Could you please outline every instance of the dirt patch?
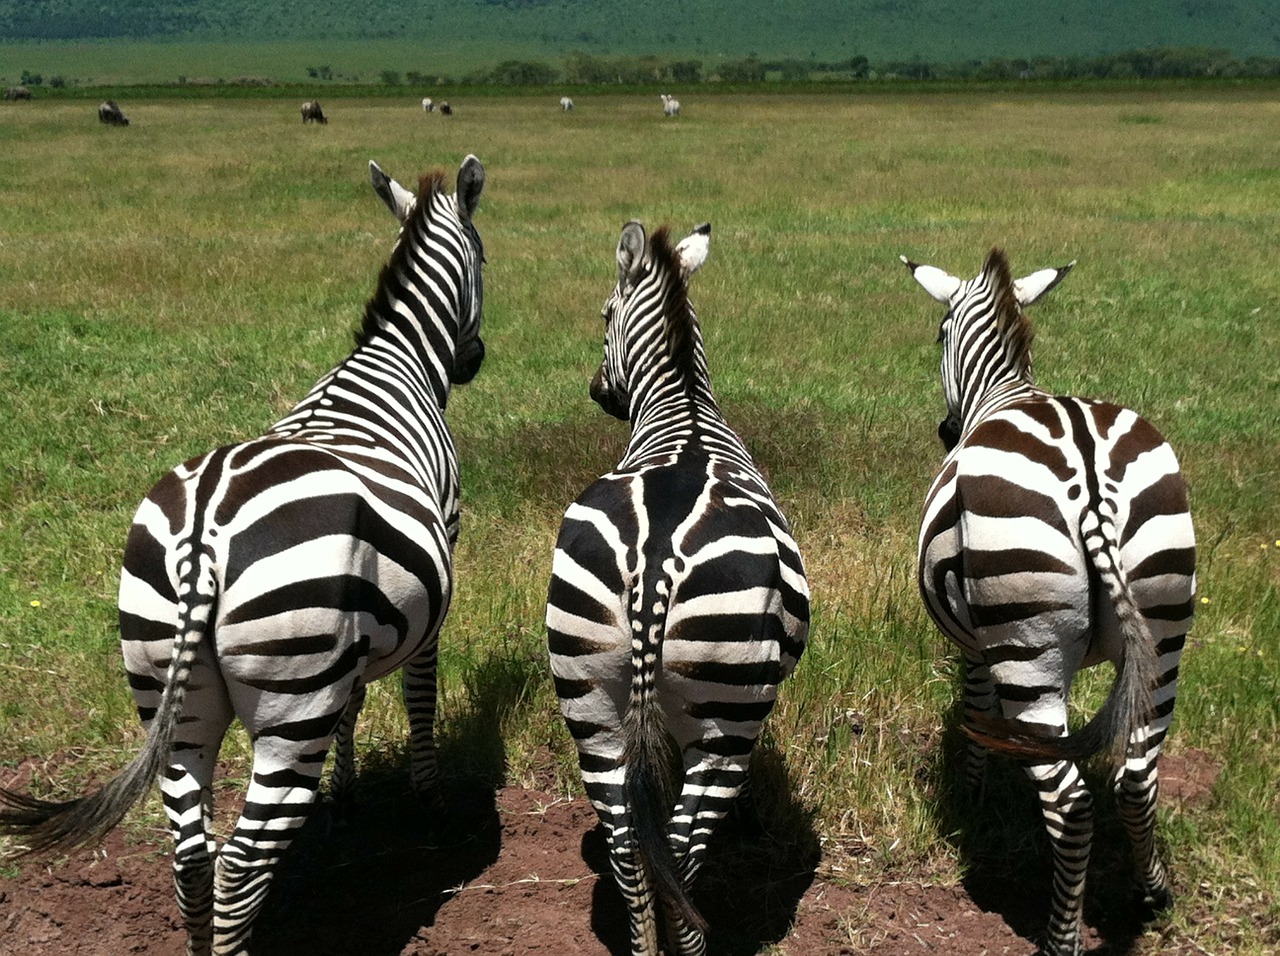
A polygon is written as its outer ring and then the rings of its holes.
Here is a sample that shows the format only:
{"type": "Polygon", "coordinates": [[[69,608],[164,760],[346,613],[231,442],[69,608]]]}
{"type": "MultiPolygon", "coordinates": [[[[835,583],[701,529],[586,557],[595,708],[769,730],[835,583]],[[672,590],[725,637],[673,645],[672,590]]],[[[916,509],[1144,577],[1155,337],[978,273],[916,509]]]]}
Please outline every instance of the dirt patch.
{"type": "MultiPolygon", "coordinates": [[[[403,784],[387,784],[348,825],[332,827],[326,812],[318,812],[296,842],[259,923],[255,956],[307,953],[371,956],[535,956],[604,956],[627,953],[626,914],[608,867],[604,836],[588,802],[531,790],[474,788],[450,794],[455,813],[443,839],[430,832],[403,784]]],[[[828,871],[815,850],[778,845],[766,837],[746,837],[731,825],[717,841],[695,888],[695,899],[712,926],[710,953],[747,954],[767,949],[792,956],[835,954],[1031,955],[1047,914],[1047,887],[972,876],[957,886],[904,877],[862,887],[845,886],[819,875],[828,871]]],[[[173,956],[184,951],[185,937],[173,897],[166,841],[131,842],[114,832],[100,849],[79,851],[53,866],[25,862],[13,878],[0,879],[0,953],[4,956],[173,956]]],[[[1086,948],[1095,953],[1156,952],[1138,942],[1141,928],[1125,926],[1106,905],[1092,905],[1086,948]]],[[[1161,767],[1174,800],[1196,799],[1211,783],[1217,768],[1206,756],[1188,752],[1161,767]]],[[[1093,900],[1120,896],[1106,871],[1090,885],[1093,900]]],[[[1193,952],[1165,938],[1157,946],[1161,953],[1193,952]]]]}

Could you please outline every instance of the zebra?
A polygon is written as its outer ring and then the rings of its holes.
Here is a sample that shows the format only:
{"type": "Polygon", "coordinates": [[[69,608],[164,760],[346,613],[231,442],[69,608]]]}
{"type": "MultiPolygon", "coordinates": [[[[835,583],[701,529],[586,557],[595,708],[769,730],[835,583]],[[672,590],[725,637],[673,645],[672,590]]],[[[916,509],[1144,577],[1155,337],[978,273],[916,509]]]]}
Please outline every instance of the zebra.
{"type": "Polygon", "coordinates": [[[453,116],[453,110],[448,101],[443,101],[440,105],[440,113],[444,116],[453,116]]]}
{"type": "Polygon", "coordinates": [[[98,108],[98,119],[101,124],[125,127],[129,126],[129,121],[117,103],[113,101],[103,101],[98,108]]]}
{"type": "Polygon", "coordinates": [[[605,307],[605,355],[590,385],[590,396],[608,413],[633,425],[629,444],[618,466],[589,486],[565,512],[554,554],[546,617],[551,667],[563,717],[576,742],[585,789],[609,834],[611,866],[629,908],[632,953],[659,952],[657,903],[662,903],[668,947],[683,954],[704,953],[706,923],[691,901],[688,889],[705,856],[709,836],[747,782],[749,755],[782,680],[792,672],[808,640],[809,600],[801,556],[768,487],[713,398],[700,328],[688,298],[688,281],[709,253],[710,224],[703,224],[674,246],[665,226],[648,238],[639,221],[625,225],[617,248],[618,282],[605,307]],[[672,780],[672,740],[683,768],[680,782],[672,780]]]}
{"type": "Polygon", "coordinates": [[[562,96],[559,100],[562,111],[572,111],[574,108],[574,102],[569,96],[562,96]]]}
{"type": "Polygon", "coordinates": [[[322,110],[320,103],[314,100],[308,100],[302,104],[300,110],[303,123],[311,122],[315,123],[326,124],[328,121],[322,110]]]}
{"type": "Polygon", "coordinates": [[[431,98],[422,98],[421,104],[423,111],[427,113],[432,113],[435,109],[435,105],[431,98]]]}
{"type": "Polygon", "coordinates": [[[203,454],[173,469],[155,485],[139,507],[126,544],[119,596],[121,637],[128,680],[147,731],[144,749],[123,772],[92,796],[57,804],[0,789],[0,831],[26,842],[26,853],[63,849],[100,839],[158,778],[176,844],[173,866],[178,905],[189,932],[189,954],[243,954],[278,863],[314,803],[329,742],[338,735],[333,788],[340,799],[348,797],[353,773],[352,731],[368,682],[402,667],[404,697],[411,727],[412,788],[434,815],[443,811],[433,737],[438,633],[452,594],[451,552],[459,531],[457,457],[443,413],[452,385],[468,382],[482,365],[482,244],[472,221],[486,178],[480,160],[468,155],[459,168],[454,195],[446,194],[442,171],[422,178],[416,196],[370,162],[372,186],[401,223],[399,238],[366,309],[354,350],[263,436],[203,454]],[[234,832],[219,851],[211,834],[213,770],[222,737],[233,718],[239,718],[254,742],[254,762],[244,808],[234,832]]]}
{"type": "Polygon", "coordinates": [[[1195,545],[1186,486],[1173,451],[1152,425],[1127,408],[1101,401],[1049,394],[1033,385],[1030,348],[1033,330],[1022,309],[1045,296],[1075,264],[1042,270],[1015,281],[1003,250],[992,249],[977,277],[964,282],[935,267],[904,261],[921,286],[948,309],[940,327],[941,375],[948,415],[939,432],[952,447],[926,496],[919,539],[918,583],[925,605],[937,625],[961,649],[966,677],[963,698],[967,784],[979,790],[987,748],[1021,757],[1036,786],[1054,854],[1053,896],[1045,950],[1054,956],[1079,954],[1083,891],[1092,835],[1092,799],[1075,762],[1107,748],[1116,766],[1113,783],[1120,815],[1133,845],[1140,904],[1148,912],[1171,904],[1168,878],[1154,846],[1158,754],[1172,720],[1180,656],[1194,609],[1195,545]],[[1080,730],[1067,736],[1067,697],[1077,671],[1105,660],[1116,665],[1117,675],[1103,708],[1080,730]]]}
{"type": "Polygon", "coordinates": [[[667,94],[663,93],[660,97],[663,103],[664,116],[672,117],[680,115],[681,105],[677,99],[667,94]]]}

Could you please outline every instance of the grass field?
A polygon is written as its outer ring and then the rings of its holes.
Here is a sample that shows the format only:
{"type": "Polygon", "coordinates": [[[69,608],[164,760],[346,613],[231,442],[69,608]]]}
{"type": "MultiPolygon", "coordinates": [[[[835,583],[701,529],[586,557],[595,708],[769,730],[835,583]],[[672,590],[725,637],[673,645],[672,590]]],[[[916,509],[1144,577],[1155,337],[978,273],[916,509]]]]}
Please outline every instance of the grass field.
{"type": "MultiPolygon", "coordinates": [[[[1221,770],[1208,801],[1162,808],[1163,839],[1180,899],[1169,926],[1144,952],[1177,942],[1209,953],[1273,953],[1280,910],[1280,478],[1280,272],[1280,174],[1274,162],[1280,91],[687,97],[682,119],[664,122],[657,97],[586,97],[564,115],[553,98],[455,100],[455,117],[425,116],[412,101],[334,101],[328,127],[301,126],[295,101],[125,102],[129,129],[101,128],[85,102],[0,104],[0,744],[0,768],[44,756],[43,786],[61,793],[121,766],[141,740],[117,651],[114,600],[121,549],[134,507],[153,481],[185,457],[265,429],[341,356],[396,230],[366,181],[370,157],[403,181],[476,152],[489,170],[478,224],[486,243],[487,366],[448,408],[464,467],[465,508],[456,600],[442,640],[445,772],[578,789],[576,771],[546,670],[542,615],[552,544],[563,506],[621,454],[626,429],[590,404],[585,387],[601,352],[600,307],[612,286],[617,232],[626,220],[714,225],[711,259],[693,283],[718,397],[769,476],[805,554],[815,604],[811,644],[771,721],[761,762],[765,802],[782,829],[816,831],[832,873],[860,882],[904,874],[955,881],[972,853],[998,859],[1037,844],[1039,824],[1015,771],[997,767],[986,808],[956,808],[948,768],[954,748],[954,658],[921,609],[914,582],[914,542],[921,499],[942,456],[934,431],[942,412],[935,339],[940,313],[896,261],[899,252],[968,277],[992,244],[1005,245],[1019,274],[1078,258],[1074,273],[1036,310],[1038,382],[1049,389],[1123,401],[1143,411],[1175,444],[1190,482],[1199,541],[1199,613],[1185,659],[1170,755],[1204,752],[1221,770]]],[[[368,756],[398,758],[405,731],[393,681],[374,690],[358,739],[368,756]]],[[[1110,674],[1094,674],[1076,688],[1082,714],[1100,702],[1110,674]]],[[[243,772],[245,741],[232,739],[225,756],[243,772]]]]}

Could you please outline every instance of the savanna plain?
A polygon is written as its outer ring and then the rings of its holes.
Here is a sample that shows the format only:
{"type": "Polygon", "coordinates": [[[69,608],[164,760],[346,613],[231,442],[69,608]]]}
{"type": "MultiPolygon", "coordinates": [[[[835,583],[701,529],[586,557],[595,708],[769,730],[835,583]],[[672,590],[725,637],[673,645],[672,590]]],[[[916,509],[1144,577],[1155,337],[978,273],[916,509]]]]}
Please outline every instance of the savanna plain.
{"type": "MultiPolygon", "coordinates": [[[[1177,894],[1171,914],[1147,928],[1120,932],[1128,854],[1100,766],[1091,771],[1099,816],[1086,919],[1103,927],[1088,943],[1100,952],[1262,954],[1280,949],[1280,330],[1279,92],[1275,87],[1135,89],[1122,91],[686,95],[682,117],[666,121],[656,94],[587,95],[561,114],[557,95],[455,99],[452,118],[424,114],[412,97],[326,101],[328,126],[302,126],[296,100],[122,100],[130,128],[101,127],[88,100],[0,104],[0,783],[65,797],[112,775],[142,742],[118,652],[114,602],[122,547],[136,502],[176,462],[264,430],[344,355],[396,229],[367,183],[370,158],[404,182],[477,153],[489,175],[477,223],[486,244],[485,368],[449,402],[465,483],[456,597],[441,640],[441,764],[456,801],[493,804],[496,787],[540,794],[521,814],[582,804],[573,746],[560,720],[547,666],[542,618],[554,537],[564,506],[620,456],[627,431],[588,400],[621,224],[713,225],[711,258],[691,284],[720,404],[767,474],[804,553],[814,602],[810,648],[784,689],[757,754],[756,787],[767,837],[726,836],[714,846],[698,898],[737,894],[749,858],[754,882],[845,892],[852,902],[804,945],[787,929],[798,898],[770,931],[748,931],[746,916],[711,939],[727,952],[931,952],[928,939],[882,929],[867,895],[885,887],[955,888],[1012,926],[1025,954],[1048,913],[1047,845],[1031,791],[1017,766],[994,761],[981,802],[968,801],[957,778],[956,657],[929,621],[916,594],[914,546],[921,500],[944,454],[934,431],[943,414],[935,339],[941,311],[910,279],[898,254],[970,277],[993,244],[1007,248],[1017,275],[1078,259],[1076,270],[1033,312],[1037,382],[1048,389],[1114,400],[1141,410],[1173,443],[1189,480],[1199,546],[1197,607],[1164,765],[1181,782],[1162,795],[1159,834],[1177,894]]],[[[364,804],[386,817],[408,794],[403,711],[394,679],[373,687],[358,734],[364,804]]],[[[154,795],[115,844],[167,879],[167,837],[154,795]]],[[[71,864],[0,864],[0,931],[19,918],[14,899],[71,864]]],[[[220,814],[232,815],[247,772],[247,740],[234,731],[224,748],[220,814]]],[[[371,867],[325,857],[318,834],[309,879],[347,894],[371,867]]],[[[1112,675],[1106,666],[1079,679],[1072,698],[1081,720],[1100,704],[1112,675]]],[[[616,894],[606,867],[580,865],[602,901],[616,894]]],[[[536,894],[547,874],[531,871],[521,890],[536,894]]]]}

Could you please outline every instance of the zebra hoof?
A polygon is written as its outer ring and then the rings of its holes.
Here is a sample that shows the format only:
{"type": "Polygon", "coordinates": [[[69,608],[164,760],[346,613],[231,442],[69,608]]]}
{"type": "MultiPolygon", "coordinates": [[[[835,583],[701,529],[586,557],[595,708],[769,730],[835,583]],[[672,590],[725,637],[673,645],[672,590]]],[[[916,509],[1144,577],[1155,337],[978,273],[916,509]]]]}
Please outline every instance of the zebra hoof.
{"type": "Polygon", "coordinates": [[[1139,889],[1135,894],[1135,907],[1144,921],[1155,917],[1171,908],[1173,901],[1173,897],[1168,885],[1153,888],[1139,889]]]}

